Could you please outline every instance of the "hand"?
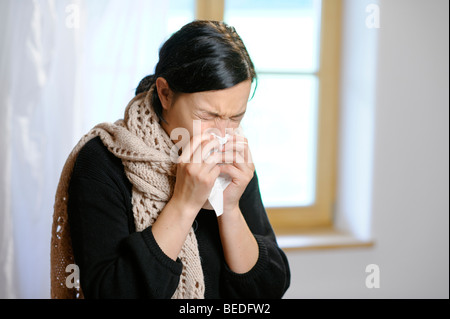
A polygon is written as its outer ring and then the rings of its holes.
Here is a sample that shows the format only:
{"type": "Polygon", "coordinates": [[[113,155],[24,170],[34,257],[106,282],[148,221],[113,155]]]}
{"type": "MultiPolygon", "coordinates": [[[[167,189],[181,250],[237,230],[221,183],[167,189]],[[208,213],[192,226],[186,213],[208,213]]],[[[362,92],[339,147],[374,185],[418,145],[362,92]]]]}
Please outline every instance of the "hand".
{"type": "Polygon", "coordinates": [[[242,136],[234,135],[232,139],[227,142],[224,146],[223,151],[225,155],[224,160],[225,164],[220,165],[220,172],[228,175],[232,178],[231,182],[225,190],[223,199],[224,205],[224,212],[236,210],[238,207],[240,199],[248,184],[253,177],[255,169],[248,145],[248,140],[242,136]]]}
{"type": "Polygon", "coordinates": [[[217,153],[213,153],[208,157],[207,155],[215,148],[219,148],[219,144],[216,140],[211,140],[197,136],[192,138],[187,148],[183,148],[183,152],[178,159],[176,180],[173,195],[159,215],[152,227],[152,232],[157,243],[164,253],[175,261],[180,252],[195,218],[201,207],[209,195],[216,179],[220,172],[220,168],[216,164],[221,161],[221,156],[217,153]]]}
{"type": "Polygon", "coordinates": [[[239,207],[239,201],[248,184],[253,177],[255,167],[254,166],[246,138],[241,136],[235,136],[224,146],[225,156],[225,164],[221,165],[221,172],[229,175],[232,180],[224,192],[224,213],[218,219],[219,231],[225,259],[228,266],[234,272],[242,274],[247,272],[254,267],[259,257],[259,248],[255,238],[248,226],[244,217],[239,207]]]}
{"type": "Polygon", "coordinates": [[[215,152],[210,152],[216,149],[220,148],[220,143],[209,136],[203,135],[192,137],[189,145],[183,149],[183,152],[178,159],[176,179],[173,196],[171,200],[181,203],[187,210],[193,214],[197,214],[207,200],[216,179],[220,173],[220,169],[217,164],[222,161],[222,154],[215,152]]]}

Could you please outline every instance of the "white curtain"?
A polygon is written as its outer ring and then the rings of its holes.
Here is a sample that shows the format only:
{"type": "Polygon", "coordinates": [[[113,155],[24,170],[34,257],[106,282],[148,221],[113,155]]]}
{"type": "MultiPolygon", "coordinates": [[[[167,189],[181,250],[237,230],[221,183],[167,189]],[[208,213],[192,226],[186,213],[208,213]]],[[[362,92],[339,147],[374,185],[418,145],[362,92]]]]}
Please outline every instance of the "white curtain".
{"type": "Polygon", "coordinates": [[[50,290],[50,241],[54,196],[61,169],[69,153],[82,134],[99,122],[112,121],[121,118],[126,104],[134,95],[135,88],[142,77],[153,72],[159,47],[168,34],[168,13],[170,2],[157,0],[78,0],[0,0],[0,210],[0,298],[48,298],[50,290]]]}

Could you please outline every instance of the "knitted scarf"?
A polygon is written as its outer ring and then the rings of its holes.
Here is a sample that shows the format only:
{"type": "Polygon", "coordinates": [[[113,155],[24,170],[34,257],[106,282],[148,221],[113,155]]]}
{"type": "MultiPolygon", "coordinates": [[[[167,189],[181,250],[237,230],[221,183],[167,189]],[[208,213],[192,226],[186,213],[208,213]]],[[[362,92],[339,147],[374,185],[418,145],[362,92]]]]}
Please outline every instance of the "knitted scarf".
{"type": "MultiPolygon", "coordinates": [[[[63,168],[57,189],[54,207],[51,244],[51,298],[84,298],[82,288],[69,288],[66,284],[66,279],[71,272],[66,272],[66,267],[71,264],[75,264],[71,242],[67,211],[68,189],[74,165],[79,152],[88,141],[95,137],[100,137],[103,143],[113,155],[121,159],[127,177],[132,184],[132,206],[136,231],[141,231],[153,224],[161,211],[172,196],[175,182],[176,170],[176,165],[171,159],[171,154],[176,148],[168,135],[160,125],[159,120],[151,105],[151,97],[154,86],[149,91],[140,94],[130,101],[125,111],[124,119],[113,123],[103,123],[96,126],[85,135],[81,139],[71,152],[63,168]]],[[[172,298],[187,298],[191,299],[204,298],[204,279],[198,249],[196,236],[191,228],[179,255],[183,268],[178,286],[172,298]]]]}

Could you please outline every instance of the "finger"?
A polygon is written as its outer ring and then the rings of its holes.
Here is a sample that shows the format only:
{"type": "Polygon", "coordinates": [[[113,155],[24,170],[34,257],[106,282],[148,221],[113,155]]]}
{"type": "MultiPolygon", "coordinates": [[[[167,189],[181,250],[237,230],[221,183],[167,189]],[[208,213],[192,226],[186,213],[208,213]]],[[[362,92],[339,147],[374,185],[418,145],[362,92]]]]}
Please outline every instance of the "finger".
{"type": "Polygon", "coordinates": [[[225,143],[224,149],[228,150],[231,149],[239,151],[241,151],[248,147],[248,141],[246,137],[242,136],[235,135],[233,136],[232,136],[226,144],[225,143]]]}
{"type": "Polygon", "coordinates": [[[243,156],[241,153],[235,152],[235,159],[232,164],[234,166],[241,170],[247,170],[245,169],[254,170],[254,166],[253,161],[252,161],[250,152],[243,154],[248,156],[243,156]]]}
{"type": "Polygon", "coordinates": [[[250,172],[254,171],[254,164],[252,163],[245,163],[244,160],[240,154],[235,153],[237,158],[237,160],[230,164],[226,164],[218,165],[221,167],[221,171],[224,173],[228,172],[233,175],[232,176],[237,178],[241,175],[250,172]]]}
{"type": "Polygon", "coordinates": [[[245,136],[237,135],[232,135],[229,140],[229,141],[233,141],[237,144],[248,144],[248,141],[246,137],[245,136]]]}
{"type": "Polygon", "coordinates": [[[182,152],[178,160],[179,163],[189,163],[191,159],[192,154],[201,142],[201,136],[193,136],[189,142],[182,148],[182,152]]]}
{"type": "Polygon", "coordinates": [[[215,181],[215,180],[219,175],[221,171],[219,165],[217,165],[221,160],[221,155],[216,153],[210,156],[206,161],[202,163],[199,173],[199,174],[206,175],[210,175],[211,179],[211,180],[215,181]]]}
{"type": "Polygon", "coordinates": [[[248,144],[238,144],[236,145],[231,145],[227,146],[226,151],[225,153],[224,151],[224,163],[253,163],[252,155],[248,146],[248,144]]]}
{"type": "Polygon", "coordinates": [[[228,175],[233,179],[239,178],[239,176],[242,176],[242,171],[238,169],[238,168],[231,164],[225,164],[216,166],[220,168],[220,173],[226,174],[228,175]]]}
{"type": "Polygon", "coordinates": [[[222,163],[222,154],[217,152],[212,152],[204,161],[204,163],[209,165],[205,165],[208,166],[212,167],[217,165],[218,164],[222,163]]]}
{"type": "Polygon", "coordinates": [[[230,138],[224,145],[223,150],[226,151],[234,150],[238,151],[242,151],[248,144],[247,139],[244,137],[237,136],[233,136],[233,138],[230,138]]]}
{"type": "Polygon", "coordinates": [[[214,178],[214,180],[218,177],[221,172],[220,166],[218,165],[213,165],[210,171],[210,174],[212,174],[214,178]]]}
{"type": "Polygon", "coordinates": [[[218,152],[220,148],[220,142],[216,140],[206,140],[208,141],[204,141],[199,145],[202,147],[198,147],[195,151],[192,157],[194,163],[202,163],[212,155],[218,152]]]}
{"type": "Polygon", "coordinates": [[[248,149],[248,145],[243,143],[239,143],[234,141],[229,141],[223,146],[222,151],[222,152],[226,153],[230,153],[237,152],[245,155],[246,149],[248,149]]]}
{"type": "MultiPolygon", "coordinates": [[[[182,152],[178,160],[178,162],[187,163],[192,163],[193,161],[193,155],[195,152],[204,141],[210,139],[208,136],[201,135],[197,135],[192,137],[189,143],[183,147],[182,152]]],[[[202,161],[197,161],[200,162],[202,161]]]]}
{"type": "Polygon", "coordinates": [[[246,138],[242,136],[232,136],[229,141],[225,144],[222,150],[224,153],[224,163],[233,163],[235,160],[235,156],[234,152],[237,152],[242,154],[244,158],[249,158],[251,157],[244,155],[249,152],[248,147],[248,142],[246,138]]]}

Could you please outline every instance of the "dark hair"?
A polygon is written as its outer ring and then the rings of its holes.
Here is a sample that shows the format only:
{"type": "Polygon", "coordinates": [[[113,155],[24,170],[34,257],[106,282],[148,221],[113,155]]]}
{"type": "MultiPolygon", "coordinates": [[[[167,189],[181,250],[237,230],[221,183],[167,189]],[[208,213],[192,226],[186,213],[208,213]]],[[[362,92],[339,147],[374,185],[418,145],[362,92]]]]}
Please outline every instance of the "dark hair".
{"type": "MultiPolygon", "coordinates": [[[[222,22],[198,20],[185,25],[164,43],[159,52],[159,61],[155,68],[155,74],[147,76],[141,80],[136,90],[136,95],[149,90],[159,76],[163,78],[168,82],[170,88],[177,93],[191,93],[229,88],[246,80],[253,80],[257,78],[254,66],[240,37],[233,28],[222,22]]],[[[160,119],[164,121],[162,114],[162,106],[155,88],[152,98],[152,102],[155,112],[160,119]]]]}

